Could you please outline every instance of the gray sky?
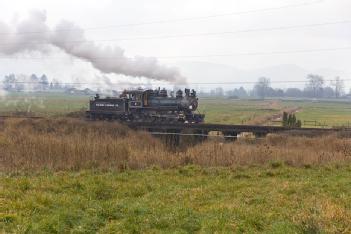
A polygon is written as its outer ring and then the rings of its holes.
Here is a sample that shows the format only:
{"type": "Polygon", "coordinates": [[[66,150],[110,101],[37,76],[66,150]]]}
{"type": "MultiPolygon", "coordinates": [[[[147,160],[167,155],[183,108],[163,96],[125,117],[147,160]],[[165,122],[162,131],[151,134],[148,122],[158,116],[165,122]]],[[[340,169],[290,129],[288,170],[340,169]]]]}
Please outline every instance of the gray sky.
{"type": "MultiPolygon", "coordinates": [[[[175,0],[155,0],[145,1],[131,0],[127,1],[117,0],[11,0],[1,0],[0,5],[0,21],[13,22],[26,17],[31,10],[40,10],[46,12],[48,24],[52,27],[62,19],[71,21],[84,28],[89,28],[138,23],[162,20],[185,18],[254,10],[303,3],[315,2],[304,6],[220,17],[207,19],[124,27],[111,27],[103,29],[86,30],[86,35],[89,40],[102,40],[114,38],[133,38],[147,36],[154,36],[234,31],[251,29],[322,23],[346,20],[351,20],[351,0],[324,0],[319,2],[312,0],[175,0]]],[[[351,23],[296,29],[205,36],[111,41],[107,42],[96,42],[103,45],[117,45],[123,48],[127,55],[133,56],[137,55],[158,57],[219,54],[230,54],[314,49],[335,48],[351,46],[351,23]]],[[[180,61],[197,61],[228,65],[240,69],[248,70],[284,64],[292,64],[303,67],[308,70],[331,69],[339,71],[347,79],[351,79],[350,57],[351,50],[339,50],[341,51],[255,56],[212,57],[159,59],[161,63],[167,65],[175,64],[180,61]]],[[[88,77],[99,76],[99,72],[94,69],[88,64],[70,59],[51,61],[0,60],[0,73],[14,72],[19,73],[45,72],[66,79],[73,77],[79,78],[84,73],[88,77]]],[[[62,52],[56,51],[50,56],[63,58],[62,52]]],[[[187,77],[189,82],[194,81],[191,77],[187,77]]],[[[217,77],[213,80],[225,81],[217,77]]]]}

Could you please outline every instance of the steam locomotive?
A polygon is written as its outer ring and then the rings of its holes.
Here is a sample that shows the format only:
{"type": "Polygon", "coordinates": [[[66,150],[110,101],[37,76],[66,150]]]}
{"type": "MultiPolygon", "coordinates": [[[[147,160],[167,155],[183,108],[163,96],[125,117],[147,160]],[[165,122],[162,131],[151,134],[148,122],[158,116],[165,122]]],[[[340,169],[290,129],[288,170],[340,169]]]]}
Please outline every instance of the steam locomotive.
{"type": "Polygon", "coordinates": [[[89,110],[86,113],[88,118],[92,120],[114,120],[125,121],[148,122],[164,122],[173,123],[177,122],[186,123],[199,123],[204,122],[204,115],[199,113],[195,113],[198,106],[198,99],[195,90],[185,89],[183,94],[183,90],[177,90],[175,97],[173,92],[168,93],[166,89],[159,89],[153,90],[126,90],[118,97],[108,97],[102,98],[97,94],[90,102],[89,110]]]}

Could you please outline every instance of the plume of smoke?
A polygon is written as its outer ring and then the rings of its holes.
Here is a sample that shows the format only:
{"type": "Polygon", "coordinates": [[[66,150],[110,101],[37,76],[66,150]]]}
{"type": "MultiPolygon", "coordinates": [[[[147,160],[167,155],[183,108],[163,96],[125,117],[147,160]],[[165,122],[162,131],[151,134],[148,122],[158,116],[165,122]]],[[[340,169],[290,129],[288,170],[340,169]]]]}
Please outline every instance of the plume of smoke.
{"type": "Polygon", "coordinates": [[[9,55],[24,52],[37,51],[44,52],[48,52],[49,50],[50,41],[51,37],[49,28],[46,24],[46,16],[45,12],[33,11],[27,19],[19,22],[15,25],[8,25],[0,21],[0,53],[8,54],[9,55]],[[42,33],[27,33],[29,32],[44,32],[42,33]]]}
{"type": "Polygon", "coordinates": [[[73,23],[68,21],[63,21],[51,30],[46,23],[46,12],[32,11],[28,19],[21,21],[12,27],[4,23],[0,22],[0,47],[0,53],[9,54],[9,55],[19,53],[37,51],[46,53],[50,52],[50,46],[54,46],[59,48],[68,54],[81,59],[88,61],[97,69],[106,74],[120,74],[135,77],[143,77],[151,79],[176,83],[184,83],[186,79],[181,75],[177,68],[164,66],[158,63],[156,58],[145,57],[137,56],[133,58],[127,57],[123,49],[116,46],[100,46],[91,41],[87,40],[84,33],[84,30],[73,23]],[[27,33],[29,32],[45,32],[43,33],[27,33]]]}

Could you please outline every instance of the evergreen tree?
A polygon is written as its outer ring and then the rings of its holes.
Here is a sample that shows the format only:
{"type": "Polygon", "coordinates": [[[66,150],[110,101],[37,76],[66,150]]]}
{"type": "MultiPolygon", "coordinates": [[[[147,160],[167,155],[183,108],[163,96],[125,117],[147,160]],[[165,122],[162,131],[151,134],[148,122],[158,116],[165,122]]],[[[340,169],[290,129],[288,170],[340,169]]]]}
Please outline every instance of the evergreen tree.
{"type": "Polygon", "coordinates": [[[291,124],[294,128],[296,125],[296,118],[295,114],[292,114],[291,120],[291,124]]]}
{"type": "Polygon", "coordinates": [[[288,127],[291,127],[292,125],[292,116],[290,113],[288,116],[288,127]]]}
{"type": "Polygon", "coordinates": [[[282,123],[284,127],[287,127],[288,125],[288,116],[287,112],[283,112],[283,116],[282,123]]]}
{"type": "Polygon", "coordinates": [[[298,128],[301,128],[302,127],[302,123],[301,120],[298,120],[296,124],[297,129],[298,128]]]}
{"type": "Polygon", "coordinates": [[[283,112],[282,125],[285,127],[295,127],[300,128],[302,125],[301,121],[296,118],[295,114],[288,114],[287,112],[283,112]]]}

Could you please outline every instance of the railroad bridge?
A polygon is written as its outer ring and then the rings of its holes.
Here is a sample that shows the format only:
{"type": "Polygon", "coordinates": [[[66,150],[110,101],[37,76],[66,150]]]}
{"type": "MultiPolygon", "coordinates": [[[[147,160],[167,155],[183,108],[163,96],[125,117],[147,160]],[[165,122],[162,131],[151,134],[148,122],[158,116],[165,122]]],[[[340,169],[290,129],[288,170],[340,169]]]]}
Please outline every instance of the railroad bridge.
{"type": "Polygon", "coordinates": [[[197,141],[202,141],[213,135],[209,133],[215,132],[227,140],[234,140],[243,133],[251,133],[257,137],[263,137],[270,133],[292,133],[300,135],[316,136],[340,131],[345,131],[345,129],[333,128],[290,128],[278,126],[269,126],[247,125],[236,125],[214,124],[203,124],[163,123],[156,123],[131,122],[126,124],[131,128],[137,130],[142,130],[147,131],[156,136],[162,136],[173,144],[178,145],[182,137],[189,139],[190,136],[197,141]]]}

